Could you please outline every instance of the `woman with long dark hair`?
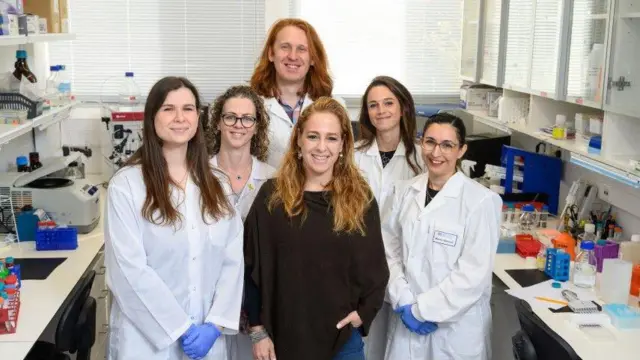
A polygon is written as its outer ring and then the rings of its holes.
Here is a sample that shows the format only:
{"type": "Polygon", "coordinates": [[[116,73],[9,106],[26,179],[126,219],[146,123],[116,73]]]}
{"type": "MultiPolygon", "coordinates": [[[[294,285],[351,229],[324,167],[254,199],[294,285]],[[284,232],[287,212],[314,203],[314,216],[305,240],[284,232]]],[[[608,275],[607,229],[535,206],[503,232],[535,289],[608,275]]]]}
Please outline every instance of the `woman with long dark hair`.
{"type": "Polygon", "coordinates": [[[223,334],[237,333],[242,295],[243,264],[242,245],[243,229],[241,219],[230,204],[207,154],[200,111],[200,101],[197,89],[185,78],[165,77],[153,86],[146,101],[142,145],[123,168],[116,173],[109,183],[104,223],[107,284],[113,296],[110,318],[108,359],[123,359],[176,360],[183,359],[185,354],[192,359],[225,360],[228,355],[223,334]]]}

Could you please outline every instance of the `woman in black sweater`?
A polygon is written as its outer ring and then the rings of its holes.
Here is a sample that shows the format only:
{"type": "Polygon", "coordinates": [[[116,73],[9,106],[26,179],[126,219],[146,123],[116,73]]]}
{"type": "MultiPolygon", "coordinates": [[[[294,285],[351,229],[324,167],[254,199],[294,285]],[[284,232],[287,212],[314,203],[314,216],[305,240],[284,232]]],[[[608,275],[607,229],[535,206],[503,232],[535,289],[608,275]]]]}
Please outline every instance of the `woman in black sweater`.
{"type": "Polygon", "coordinates": [[[381,233],[378,207],[368,185],[353,163],[353,136],[348,116],[344,107],[331,98],[322,97],[317,100],[303,112],[294,127],[288,151],[275,179],[267,181],[260,190],[245,221],[245,309],[249,318],[255,360],[262,360],[325,360],[364,360],[362,336],[366,336],[371,323],[382,304],[389,275],[381,233]]]}

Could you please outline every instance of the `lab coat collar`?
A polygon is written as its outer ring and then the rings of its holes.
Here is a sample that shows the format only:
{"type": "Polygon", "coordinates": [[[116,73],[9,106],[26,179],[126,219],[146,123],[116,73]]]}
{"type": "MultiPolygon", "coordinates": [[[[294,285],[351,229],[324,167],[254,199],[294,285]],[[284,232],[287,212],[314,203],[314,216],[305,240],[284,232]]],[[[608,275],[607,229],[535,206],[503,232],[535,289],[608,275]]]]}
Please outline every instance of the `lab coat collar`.
{"type": "MultiPolygon", "coordinates": [[[[377,140],[374,138],[373,142],[369,148],[366,153],[369,156],[375,156],[380,157],[379,150],[377,143],[377,140]]],[[[394,154],[394,158],[396,156],[405,156],[406,154],[406,149],[403,142],[401,140],[394,154]]]]}
{"type": "MultiPolygon", "coordinates": [[[[286,122],[290,127],[294,127],[289,117],[286,112],[275,97],[270,97],[268,98],[264,98],[264,103],[267,110],[270,114],[276,115],[276,117],[282,121],[286,122]]],[[[304,98],[302,110],[309,106],[314,101],[307,95],[305,95],[305,100],[304,98]]],[[[271,120],[273,121],[273,116],[271,120]]]]}
{"type": "MultiPolygon", "coordinates": [[[[464,177],[465,175],[458,171],[446,182],[444,186],[439,192],[435,199],[432,200],[425,210],[428,209],[430,211],[441,205],[445,198],[455,198],[459,197],[464,183],[464,177]]],[[[420,207],[424,207],[427,188],[428,176],[428,171],[415,177],[412,181],[410,186],[413,190],[415,195],[414,198],[420,207]]]]}

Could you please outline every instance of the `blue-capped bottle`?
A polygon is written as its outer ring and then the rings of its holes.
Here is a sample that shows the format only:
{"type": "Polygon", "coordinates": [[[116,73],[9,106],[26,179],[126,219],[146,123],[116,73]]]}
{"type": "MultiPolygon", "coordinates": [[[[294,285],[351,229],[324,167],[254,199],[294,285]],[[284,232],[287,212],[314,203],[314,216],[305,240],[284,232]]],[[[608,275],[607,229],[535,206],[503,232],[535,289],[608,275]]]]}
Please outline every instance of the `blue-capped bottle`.
{"type": "Polygon", "coordinates": [[[573,273],[573,283],[575,286],[587,289],[592,289],[595,287],[596,279],[596,259],[594,251],[595,245],[594,241],[582,241],[580,245],[580,252],[575,259],[573,273]]]}
{"type": "Polygon", "coordinates": [[[27,54],[26,50],[16,50],[16,61],[14,65],[15,68],[13,74],[16,79],[20,80],[24,77],[31,83],[37,83],[37,78],[30,69],[27,63],[27,54]]]}

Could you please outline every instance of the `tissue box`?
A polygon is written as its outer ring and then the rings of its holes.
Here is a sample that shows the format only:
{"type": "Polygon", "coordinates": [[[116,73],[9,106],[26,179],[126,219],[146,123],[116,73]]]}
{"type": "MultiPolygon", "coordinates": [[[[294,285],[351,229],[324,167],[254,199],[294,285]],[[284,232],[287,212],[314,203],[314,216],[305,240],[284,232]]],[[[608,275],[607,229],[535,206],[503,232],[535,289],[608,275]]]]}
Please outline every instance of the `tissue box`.
{"type": "Polygon", "coordinates": [[[19,34],[18,16],[13,14],[2,14],[0,17],[0,35],[10,35],[14,36],[19,34]]]}

